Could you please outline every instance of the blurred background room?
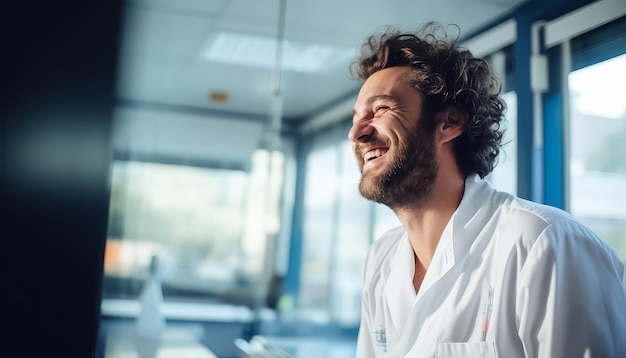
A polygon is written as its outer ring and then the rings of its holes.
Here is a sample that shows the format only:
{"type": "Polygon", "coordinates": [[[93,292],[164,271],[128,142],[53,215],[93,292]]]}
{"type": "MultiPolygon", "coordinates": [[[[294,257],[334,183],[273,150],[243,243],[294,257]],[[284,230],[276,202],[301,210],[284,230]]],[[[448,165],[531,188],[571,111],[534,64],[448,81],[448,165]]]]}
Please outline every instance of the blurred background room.
{"type": "Polygon", "coordinates": [[[487,60],[498,76],[507,106],[507,143],[496,170],[488,178],[497,188],[569,211],[599,234],[626,260],[626,14],[624,0],[457,0],[341,1],[315,0],[131,0],[89,4],[67,0],[52,4],[39,0],[2,5],[3,57],[2,155],[3,227],[2,267],[4,286],[2,303],[9,319],[2,345],[17,353],[8,357],[54,356],[107,358],[156,357],[354,357],[360,316],[361,280],[368,245],[399,223],[389,208],[364,200],[356,190],[360,176],[347,134],[360,83],[351,77],[350,67],[366,37],[387,24],[414,31],[427,21],[459,25],[462,45],[487,60]]]}

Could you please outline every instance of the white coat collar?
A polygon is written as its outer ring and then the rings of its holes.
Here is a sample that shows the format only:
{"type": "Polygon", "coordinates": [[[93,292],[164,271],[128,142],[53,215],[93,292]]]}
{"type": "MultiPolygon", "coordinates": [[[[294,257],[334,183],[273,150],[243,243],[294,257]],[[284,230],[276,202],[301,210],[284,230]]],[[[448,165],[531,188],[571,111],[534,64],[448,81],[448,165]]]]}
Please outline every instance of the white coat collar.
{"type": "Polygon", "coordinates": [[[422,296],[432,287],[458,262],[465,257],[484,222],[484,214],[490,215],[491,210],[483,211],[481,206],[494,190],[488,183],[473,176],[469,176],[466,181],[464,194],[460,204],[447,224],[437,246],[431,263],[417,295],[416,294],[412,283],[414,271],[414,254],[406,232],[402,236],[394,256],[385,287],[384,292],[391,319],[397,333],[401,334],[403,330],[410,312],[422,296]]]}
{"type": "Polygon", "coordinates": [[[495,202],[490,199],[496,192],[489,182],[479,178],[476,174],[467,178],[465,184],[465,191],[459,207],[453,216],[454,248],[454,257],[457,262],[466,257],[469,250],[477,236],[497,208],[497,205],[489,204],[495,202]]]}
{"type": "Polygon", "coordinates": [[[413,285],[413,278],[415,266],[414,261],[414,253],[409,241],[407,233],[404,232],[397,247],[384,288],[384,293],[391,320],[398,336],[400,336],[406,323],[407,317],[414,303],[416,295],[413,285]]]}

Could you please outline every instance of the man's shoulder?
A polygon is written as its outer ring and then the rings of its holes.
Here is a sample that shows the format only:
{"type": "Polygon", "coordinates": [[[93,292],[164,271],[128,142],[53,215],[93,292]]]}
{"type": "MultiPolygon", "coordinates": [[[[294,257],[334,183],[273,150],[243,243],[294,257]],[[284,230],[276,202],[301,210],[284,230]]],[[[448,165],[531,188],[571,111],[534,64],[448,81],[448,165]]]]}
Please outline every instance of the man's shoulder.
{"type": "Polygon", "coordinates": [[[517,223],[521,227],[529,228],[534,227],[544,229],[550,227],[573,227],[579,229],[585,228],[584,225],[571,214],[562,209],[515,197],[505,205],[506,209],[510,210],[511,216],[517,223]]]}
{"type": "Polygon", "coordinates": [[[539,241],[553,248],[562,247],[571,247],[571,245],[582,245],[589,250],[594,248],[610,251],[607,244],[594,232],[571,214],[562,209],[518,198],[514,198],[503,205],[502,209],[508,213],[500,220],[501,232],[506,233],[509,239],[521,240],[521,246],[532,247],[539,241]]]}
{"type": "Polygon", "coordinates": [[[493,232],[498,233],[498,243],[503,244],[508,242],[516,247],[524,247],[529,250],[543,236],[542,241],[549,240],[551,245],[567,241],[569,245],[580,240],[601,243],[596,234],[571,214],[562,209],[521,198],[515,195],[495,189],[484,180],[469,181],[471,204],[465,206],[458,228],[463,228],[462,233],[472,232],[471,228],[474,227],[476,231],[493,232]],[[579,240],[572,240],[575,236],[579,240]]]}
{"type": "Polygon", "coordinates": [[[498,218],[504,220],[510,219],[521,227],[545,227],[552,224],[556,224],[568,222],[579,223],[572,215],[562,209],[521,198],[513,194],[495,189],[485,180],[472,177],[467,180],[467,189],[466,194],[474,203],[466,206],[470,210],[464,214],[471,217],[479,211],[483,211],[490,216],[497,215],[498,218]],[[533,224],[528,226],[520,225],[521,224],[533,224]]]}

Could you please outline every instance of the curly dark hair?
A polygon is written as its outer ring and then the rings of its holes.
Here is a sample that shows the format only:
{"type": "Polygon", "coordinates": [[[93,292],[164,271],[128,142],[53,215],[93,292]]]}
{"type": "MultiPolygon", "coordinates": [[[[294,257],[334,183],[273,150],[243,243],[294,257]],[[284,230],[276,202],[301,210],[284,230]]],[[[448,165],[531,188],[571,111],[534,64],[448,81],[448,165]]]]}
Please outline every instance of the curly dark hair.
{"type": "Polygon", "coordinates": [[[371,35],[362,45],[361,56],[356,64],[356,77],[365,80],[374,73],[382,69],[399,66],[412,67],[409,84],[421,92],[424,97],[424,113],[432,114],[421,117],[431,121],[423,125],[431,130],[436,126],[434,114],[454,106],[468,110],[468,120],[462,135],[455,139],[454,148],[456,161],[463,175],[477,174],[482,178],[489,174],[497,163],[497,158],[502,146],[503,130],[500,125],[504,118],[505,103],[499,96],[501,88],[485,60],[475,57],[467,50],[458,45],[459,36],[449,39],[446,29],[435,23],[428,23],[415,33],[404,33],[396,29],[389,28],[381,34],[371,35]]]}

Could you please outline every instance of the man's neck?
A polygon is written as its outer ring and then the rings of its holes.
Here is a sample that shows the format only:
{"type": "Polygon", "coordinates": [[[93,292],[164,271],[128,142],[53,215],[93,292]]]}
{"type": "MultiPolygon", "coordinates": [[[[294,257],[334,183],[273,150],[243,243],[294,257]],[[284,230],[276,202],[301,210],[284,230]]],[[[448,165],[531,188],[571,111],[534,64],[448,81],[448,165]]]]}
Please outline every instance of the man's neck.
{"type": "Polygon", "coordinates": [[[458,207],[464,192],[464,178],[460,177],[448,177],[440,175],[434,184],[432,193],[429,198],[420,204],[415,206],[407,206],[400,208],[395,208],[394,210],[400,221],[407,231],[408,237],[415,254],[417,261],[427,270],[432,260],[433,256],[442,234],[448,222],[458,207]]]}

